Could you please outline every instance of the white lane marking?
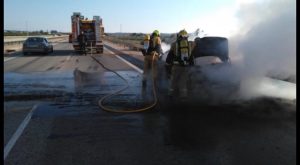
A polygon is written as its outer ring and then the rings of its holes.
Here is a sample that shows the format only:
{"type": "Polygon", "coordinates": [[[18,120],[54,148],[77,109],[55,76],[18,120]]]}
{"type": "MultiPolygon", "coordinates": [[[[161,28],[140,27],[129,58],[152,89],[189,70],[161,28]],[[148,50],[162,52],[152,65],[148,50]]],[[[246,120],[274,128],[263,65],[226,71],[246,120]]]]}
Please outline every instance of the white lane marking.
{"type": "Polygon", "coordinates": [[[143,73],[143,70],[140,69],[136,66],[126,60],[121,57],[117,55],[115,55],[115,56],[130,66],[136,70],[140,73],[143,73]]]}
{"type": "MultiPolygon", "coordinates": [[[[4,63],[11,60],[15,59],[16,57],[9,57],[11,58],[4,59],[4,63]]],[[[18,57],[20,56],[16,56],[18,57]]]]}
{"type": "Polygon", "coordinates": [[[117,55],[113,52],[109,50],[106,48],[104,48],[105,50],[112,54],[113,54],[122,61],[129,65],[131,67],[136,70],[140,73],[143,73],[143,70],[142,70],[135,65],[129,62],[123,58],[117,55]]]}
{"type": "MultiPolygon", "coordinates": [[[[23,54],[20,54],[14,57],[10,57],[6,59],[4,59],[4,63],[11,60],[15,59],[15,58],[23,56],[23,54]]],[[[16,53],[18,53],[17,51],[16,53]]],[[[13,52],[13,54],[14,54],[14,53],[13,52]]]]}
{"type": "Polygon", "coordinates": [[[26,117],[20,125],[9,141],[6,145],[4,149],[4,160],[5,160],[11,150],[22,133],[29,122],[33,113],[33,112],[38,106],[39,105],[34,105],[32,109],[30,111],[26,117]]]}

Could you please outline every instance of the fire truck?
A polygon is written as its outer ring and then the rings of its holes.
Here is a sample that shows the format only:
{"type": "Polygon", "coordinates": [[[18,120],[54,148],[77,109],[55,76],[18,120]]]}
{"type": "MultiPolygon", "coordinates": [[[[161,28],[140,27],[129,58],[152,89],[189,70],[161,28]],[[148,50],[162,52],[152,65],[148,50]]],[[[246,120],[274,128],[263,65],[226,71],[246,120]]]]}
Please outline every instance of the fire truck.
{"type": "Polygon", "coordinates": [[[86,51],[91,51],[95,50],[98,53],[103,53],[103,43],[102,38],[104,31],[104,29],[102,23],[102,18],[99,17],[101,16],[93,16],[93,17],[92,21],[86,18],[79,12],[74,12],[72,16],[71,15],[72,34],[70,35],[71,39],[71,41],[70,41],[73,45],[75,51],[80,51],[80,46],[78,41],[78,37],[81,32],[83,32],[87,39],[86,51]]]}

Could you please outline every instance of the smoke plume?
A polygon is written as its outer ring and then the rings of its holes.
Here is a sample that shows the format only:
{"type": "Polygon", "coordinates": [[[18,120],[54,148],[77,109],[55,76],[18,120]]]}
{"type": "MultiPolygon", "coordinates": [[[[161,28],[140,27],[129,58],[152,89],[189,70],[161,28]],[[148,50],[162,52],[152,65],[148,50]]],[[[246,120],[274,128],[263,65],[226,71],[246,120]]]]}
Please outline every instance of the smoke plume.
{"type": "Polygon", "coordinates": [[[265,76],[271,76],[280,79],[286,79],[292,77],[296,82],[296,0],[272,0],[240,5],[240,9],[237,13],[240,25],[239,31],[236,35],[229,38],[229,53],[232,63],[232,68],[219,68],[216,73],[209,69],[203,71],[210,78],[215,80],[217,76],[222,81],[238,77],[240,78],[240,94],[245,98],[251,98],[263,95],[288,98],[296,98],[295,84],[289,83],[282,85],[282,83],[267,80],[265,76]],[[286,87],[289,89],[285,92],[281,92],[286,87]],[[265,89],[274,89],[269,91],[265,89]]]}
{"type": "Polygon", "coordinates": [[[162,60],[165,61],[166,61],[167,55],[170,49],[171,45],[164,42],[163,41],[161,45],[163,53],[162,60]]]}
{"type": "MultiPolygon", "coordinates": [[[[250,74],[254,74],[265,75],[269,73],[274,74],[278,74],[283,73],[287,76],[296,74],[296,1],[292,0],[286,1],[280,0],[270,1],[270,2],[251,4],[241,6],[240,10],[237,14],[242,21],[240,34],[230,39],[231,42],[238,44],[237,51],[238,54],[243,56],[243,60],[245,67],[250,74]]],[[[230,49],[235,50],[231,46],[230,49]]]]}

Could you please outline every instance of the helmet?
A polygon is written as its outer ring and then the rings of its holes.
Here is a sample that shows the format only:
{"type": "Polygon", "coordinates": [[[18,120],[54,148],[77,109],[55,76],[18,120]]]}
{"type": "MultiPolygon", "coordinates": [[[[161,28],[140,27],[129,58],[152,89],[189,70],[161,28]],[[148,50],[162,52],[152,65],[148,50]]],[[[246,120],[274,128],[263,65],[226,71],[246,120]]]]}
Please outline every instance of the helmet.
{"type": "Polygon", "coordinates": [[[151,35],[147,34],[144,36],[144,40],[150,40],[150,36],[151,35]]]}
{"type": "Polygon", "coordinates": [[[188,37],[188,34],[186,30],[184,29],[182,30],[178,33],[179,38],[180,37],[188,37]]]}
{"type": "Polygon", "coordinates": [[[158,36],[159,36],[159,31],[158,30],[154,30],[153,33],[153,35],[158,36]]]}

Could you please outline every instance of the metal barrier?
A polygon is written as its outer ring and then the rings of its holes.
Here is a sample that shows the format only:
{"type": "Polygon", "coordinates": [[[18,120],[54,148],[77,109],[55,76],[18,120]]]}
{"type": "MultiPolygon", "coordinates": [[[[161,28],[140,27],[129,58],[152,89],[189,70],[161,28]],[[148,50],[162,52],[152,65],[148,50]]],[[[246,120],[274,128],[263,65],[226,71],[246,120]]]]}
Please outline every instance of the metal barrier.
{"type": "Polygon", "coordinates": [[[104,40],[106,40],[116,44],[121,45],[125,47],[127,47],[132,50],[139,51],[142,47],[142,45],[135,43],[132,42],[134,41],[123,40],[111,37],[106,36],[105,38],[104,36],[104,40]]]}
{"type": "MultiPolygon", "coordinates": [[[[24,42],[27,38],[24,39],[15,41],[4,41],[4,46],[9,45],[14,45],[23,44],[24,42]]],[[[48,37],[50,38],[45,37],[49,40],[48,41],[55,39],[63,38],[67,38],[69,36],[60,36],[56,37],[48,37]]]]}

